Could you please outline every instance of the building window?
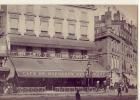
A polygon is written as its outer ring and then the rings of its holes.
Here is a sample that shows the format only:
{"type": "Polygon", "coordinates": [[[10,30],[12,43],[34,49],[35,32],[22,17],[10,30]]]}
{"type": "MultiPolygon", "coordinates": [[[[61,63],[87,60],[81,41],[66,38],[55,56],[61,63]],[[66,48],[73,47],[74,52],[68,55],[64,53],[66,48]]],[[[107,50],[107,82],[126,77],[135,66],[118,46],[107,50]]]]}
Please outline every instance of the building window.
{"type": "Polygon", "coordinates": [[[75,14],[74,10],[69,10],[68,17],[70,19],[75,19],[75,14]]]}
{"type": "Polygon", "coordinates": [[[32,5],[27,5],[26,8],[26,13],[33,13],[33,10],[34,6],[32,5]]]}
{"type": "Polygon", "coordinates": [[[49,22],[49,18],[41,17],[40,18],[40,26],[41,34],[38,36],[43,37],[50,37],[48,33],[49,22]]]}
{"type": "Polygon", "coordinates": [[[26,47],[26,52],[32,52],[33,50],[33,48],[31,47],[26,47]]]}
{"type": "Polygon", "coordinates": [[[48,28],[49,24],[48,22],[41,22],[41,32],[48,32],[48,28]]]}
{"type": "Polygon", "coordinates": [[[59,58],[62,58],[61,49],[55,49],[55,56],[59,58]]]}
{"type": "Polygon", "coordinates": [[[26,55],[28,56],[33,55],[33,48],[31,47],[26,47],[26,55]]]}
{"type": "Polygon", "coordinates": [[[17,56],[18,54],[18,47],[17,46],[13,46],[12,44],[11,49],[11,53],[13,56],[17,56]]]}
{"type": "Polygon", "coordinates": [[[68,20],[68,37],[67,38],[69,39],[76,40],[75,34],[76,28],[75,21],[73,20],[68,20]]]}
{"type": "Polygon", "coordinates": [[[19,11],[19,6],[15,5],[10,5],[8,6],[9,10],[7,11],[10,11],[12,13],[18,13],[19,11]]]}
{"type": "Polygon", "coordinates": [[[33,31],[34,29],[34,21],[30,20],[27,20],[26,23],[26,31],[28,32],[29,31],[33,31]]]}
{"type": "Polygon", "coordinates": [[[50,57],[50,53],[49,55],[48,50],[47,48],[41,48],[41,53],[42,57],[50,57]]]}
{"type": "Polygon", "coordinates": [[[54,25],[55,29],[55,33],[54,37],[57,38],[64,39],[64,36],[62,34],[62,28],[63,28],[62,24],[62,20],[58,19],[55,19],[54,25]]]}
{"type": "Polygon", "coordinates": [[[62,9],[58,8],[56,8],[55,17],[60,18],[64,17],[62,16],[63,14],[62,13],[62,9]]]}
{"type": "Polygon", "coordinates": [[[10,20],[10,24],[11,32],[15,32],[19,30],[18,29],[19,19],[15,19],[11,18],[10,20]]]}
{"type": "Polygon", "coordinates": [[[75,24],[69,24],[68,26],[68,30],[69,34],[74,34],[75,36],[75,24]]]}
{"type": "Polygon", "coordinates": [[[81,33],[81,34],[86,35],[87,35],[87,33],[88,27],[86,26],[82,26],[80,27],[81,33]]]}
{"type": "Polygon", "coordinates": [[[87,51],[85,50],[81,50],[82,59],[86,59],[87,57],[87,51]]]}
{"type": "Polygon", "coordinates": [[[43,16],[49,16],[49,11],[47,6],[41,6],[40,11],[40,15],[43,16]]]}
{"type": "Polygon", "coordinates": [[[82,21],[86,21],[87,19],[87,12],[83,11],[81,13],[81,19],[82,21]]]}
{"type": "Polygon", "coordinates": [[[86,22],[81,22],[80,29],[81,35],[80,40],[88,41],[89,39],[87,37],[88,27],[88,23],[86,22]]]}
{"type": "Polygon", "coordinates": [[[55,22],[55,33],[62,33],[62,23],[60,22],[55,22]]]}
{"type": "Polygon", "coordinates": [[[55,32],[61,33],[62,31],[62,23],[55,23],[55,32]]]}
{"type": "Polygon", "coordinates": [[[81,54],[83,55],[87,55],[87,51],[85,50],[81,50],[81,54]]]}
{"type": "Polygon", "coordinates": [[[17,48],[19,47],[15,46],[12,45],[11,48],[11,52],[17,52],[17,48]]]}
{"type": "Polygon", "coordinates": [[[74,50],[72,49],[70,49],[68,50],[69,54],[69,58],[71,58],[72,59],[74,54],[74,50]]]}

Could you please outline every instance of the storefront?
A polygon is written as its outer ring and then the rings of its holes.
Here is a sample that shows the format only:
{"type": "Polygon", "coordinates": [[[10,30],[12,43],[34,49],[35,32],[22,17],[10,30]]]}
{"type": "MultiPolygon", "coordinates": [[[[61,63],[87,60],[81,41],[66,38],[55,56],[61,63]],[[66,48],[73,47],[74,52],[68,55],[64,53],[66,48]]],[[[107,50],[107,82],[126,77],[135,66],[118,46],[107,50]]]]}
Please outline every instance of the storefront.
{"type": "Polygon", "coordinates": [[[109,72],[107,71],[101,66],[96,62],[91,62],[90,70],[92,73],[90,77],[85,77],[85,73],[87,66],[88,61],[86,60],[75,60],[65,59],[43,58],[38,58],[20,57],[12,57],[10,66],[13,65],[12,69],[10,71],[9,78],[10,80],[14,80],[14,85],[12,86],[16,86],[17,91],[33,90],[34,92],[34,89],[41,90],[39,91],[52,90],[57,91],[62,89],[63,87],[64,89],[64,90],[69,87],[69,89],[72,88],[77,88],[90,87],[94,87],[96,86],[96,82],[99,81],[101,85],[105,79],[109,76],[109,72]],[[14,71],[13,69],[14,67],[14,71]],[[13,75],[14,73],[14,77],[13,75]]]}

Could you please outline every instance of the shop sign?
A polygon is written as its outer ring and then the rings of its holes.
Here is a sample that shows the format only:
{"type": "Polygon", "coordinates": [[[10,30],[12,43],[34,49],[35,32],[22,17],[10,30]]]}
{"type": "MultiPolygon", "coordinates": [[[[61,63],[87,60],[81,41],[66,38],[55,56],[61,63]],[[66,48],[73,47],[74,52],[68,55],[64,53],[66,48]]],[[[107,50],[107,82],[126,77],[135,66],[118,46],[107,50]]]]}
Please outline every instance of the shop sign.
{"type": "MultiPolygon", "coordinates": [[[[24,77],[85,77],[85,76],[84,72],[76,71],[69,72],[67,71],[19,71],[17,72],[19,76],[24,77]]],[[[90,77],[100,77],[98,78],[102,77],[105,77],[111,75],[107,72],[93,72],[90,77]]]]}

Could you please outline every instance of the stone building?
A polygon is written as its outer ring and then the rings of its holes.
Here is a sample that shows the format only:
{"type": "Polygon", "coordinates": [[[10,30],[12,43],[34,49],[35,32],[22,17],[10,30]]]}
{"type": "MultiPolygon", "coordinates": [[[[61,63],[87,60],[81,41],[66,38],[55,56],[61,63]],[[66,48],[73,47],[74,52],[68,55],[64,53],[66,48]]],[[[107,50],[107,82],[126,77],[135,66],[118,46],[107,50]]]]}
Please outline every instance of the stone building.
{"type": "Polygon", "coordinates": [[[133,26],[132,20],[131,23],[128,23],[122,16],[122,19],[119,11],[115,12],[112,16],[112,12],[108,7],[108,11],[104,12],[106,13],[100,16],[95,16],[94,20],[95,24],[95,43],[98,49],[98,53],[95,55],[98,57],[99,61],[100,64],[102,65],[112,73],[112,79],[113,83],[118,81],[121,77],[125,75],[128,79],[131,85],[132,84],[137,84],[137,78],[136,80],[137,74],[137,38],[138,40],[137,32],[137,28],[134,24],[133,26]]]}
{"type": "Polygon", "coordinates": [[[108,71],[95,61],[89,59],[89,55],[93,52],[95,48],[94,42],[94,23],[93,19],[94,19],[95,6],[93,5],[82,6],[82,5],[73,6],[65,5],[26,5],[2,5],[0,12],[0,27],[1,31],[0,35],[1,37],[0,41],[1,46],[0,51],[1,57],[1,65],[0,69],[1,75],[1,80],[6,81],[12,85],[9,86],[15,87],[17,91],[21,91],[30,89],[33,90],[39,87],[45,90],[52,90],[59,91],[68,89],[68,90],[72,89],[73,90],[77,88],[65,88],[68,87],[78,87],[80,88],[86,86],[93,87],[99,80],[101,85],[108,75],[108,71]]]}

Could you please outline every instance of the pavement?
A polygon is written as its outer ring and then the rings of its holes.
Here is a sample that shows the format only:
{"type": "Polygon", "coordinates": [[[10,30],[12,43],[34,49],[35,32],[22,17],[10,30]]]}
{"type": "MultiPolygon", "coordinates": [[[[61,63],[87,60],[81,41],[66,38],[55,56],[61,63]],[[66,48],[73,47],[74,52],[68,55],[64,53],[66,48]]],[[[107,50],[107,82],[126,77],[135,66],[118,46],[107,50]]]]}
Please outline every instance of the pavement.
{"type": "MultiPolygon", "coordinates": [[[[0,97],[0,100],[76,100],[75,97],[76,96],[72,96],[58,97],[49,97],[45,95],[43,96],[33,96],[27,97],[29,96],[15,97],[8,97],[6,98],[0,97]]],[[[131,95],[132,96],[128,95],[129,96],[124,95],[122,96],[118,97],[120,96],[81,96],[81,100],[138,100],[137,96],[131,95]]]]}
{"type": "MultiPolygon", "coordinates": [[[[75,96],[75,92],[59,92],[49,91],[45,91],[47,92],[36,93],[38,92],[27,93],[29,92],[23,93],[10,94],[6,95],[1,95],[0,98],[9,98],[20,97],[18,98],[25,97],[37,97],[41,96],[54,97],[71,97],[75,96]]],[[[115,90],[111,91],[109,91],[103,92],[105,91],[91,92],[80,92],[80,95],[84,97],[95,96],[100,96],[98,97],[105,96],[117,96],[117,91],[115,90]]],[[[122,95],[125,96],[137,96],[137,89],[129,89],[128,93],[126,93],[122,92],[122,95]]]]}

